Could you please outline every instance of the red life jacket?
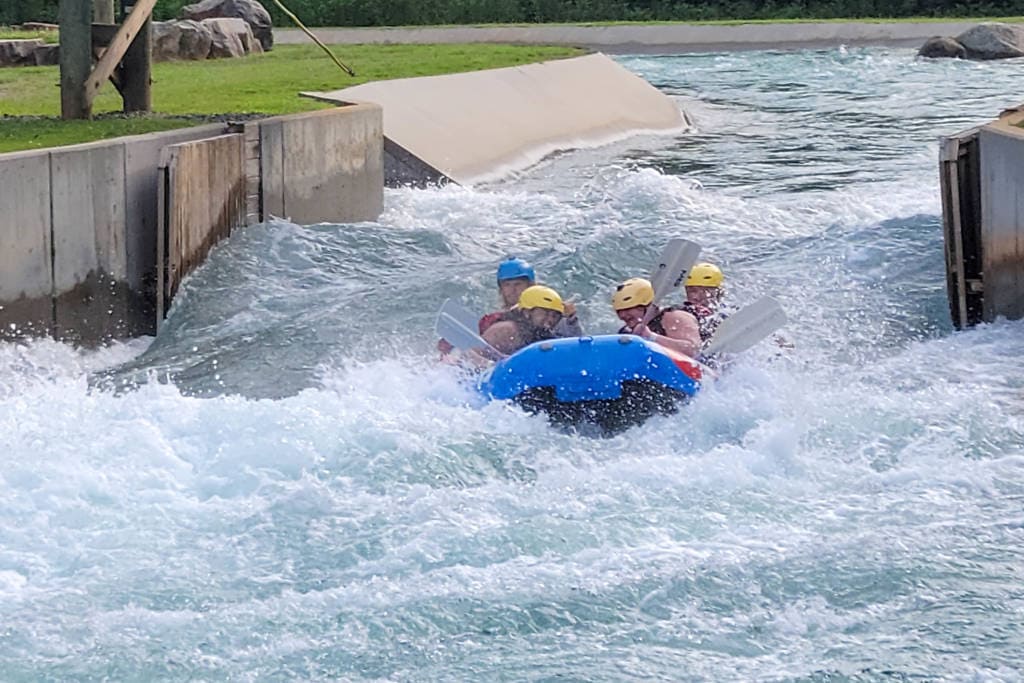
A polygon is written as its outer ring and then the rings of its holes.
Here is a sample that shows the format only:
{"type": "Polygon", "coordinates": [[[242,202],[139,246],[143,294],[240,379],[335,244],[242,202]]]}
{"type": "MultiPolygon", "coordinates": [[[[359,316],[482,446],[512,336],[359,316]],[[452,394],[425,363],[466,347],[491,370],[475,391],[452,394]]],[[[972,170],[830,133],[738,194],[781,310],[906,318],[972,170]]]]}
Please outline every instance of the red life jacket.
{"type": "Polygon", "coordinates": [[[494,311],[496,312],[489,313],[480,318],[478,324],[479,333],[482,334],[492,325],[496,322],[500,321],[507,312],[505,311],[494,311]]]}

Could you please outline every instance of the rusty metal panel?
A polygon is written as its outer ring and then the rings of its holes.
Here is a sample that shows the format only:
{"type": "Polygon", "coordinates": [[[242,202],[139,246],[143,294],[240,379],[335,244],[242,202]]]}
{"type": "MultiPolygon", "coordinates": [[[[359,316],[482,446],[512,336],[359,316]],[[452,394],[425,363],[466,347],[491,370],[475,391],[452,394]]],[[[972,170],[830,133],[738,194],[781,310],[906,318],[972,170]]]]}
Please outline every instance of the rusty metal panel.
{"type": "Polygon", "coordinates": [[[1002,315],[1010,319],[1024,318],[1024,129],[1006,125],[991,124],[980,129],[979,144],[981,179],[982,270],[984,281],[983,319],[989,322],[1002,315]]]}
{"type": "Polygon", "coordinates": [[[165,309],[180,286],[183,279],[204,261],[210,249],[237,228],[246,225],[246,180],[245,135],[233,134],[170,146],[165,150],[160,169],[164,178],[160,210],[164,223],[158,243],[162,258],[159,279],[160,296],[159,307],[165,309]]]}

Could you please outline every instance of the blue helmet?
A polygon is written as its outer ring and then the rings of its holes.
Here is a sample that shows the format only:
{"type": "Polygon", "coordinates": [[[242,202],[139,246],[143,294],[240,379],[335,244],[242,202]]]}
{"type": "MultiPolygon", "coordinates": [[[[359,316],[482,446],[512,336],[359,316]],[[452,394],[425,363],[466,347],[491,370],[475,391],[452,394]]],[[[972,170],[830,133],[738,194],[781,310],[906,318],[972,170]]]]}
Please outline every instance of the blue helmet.
{"type": "Polygon", "coordinates": [[[534,269],[529,263],[522,259],[514,257],[508,257],[506,260],[500,263],[497,272],[497,280],[499,283],[506,280],[521,278],[527,278],[531,283],[536,281],[534,269]]]}

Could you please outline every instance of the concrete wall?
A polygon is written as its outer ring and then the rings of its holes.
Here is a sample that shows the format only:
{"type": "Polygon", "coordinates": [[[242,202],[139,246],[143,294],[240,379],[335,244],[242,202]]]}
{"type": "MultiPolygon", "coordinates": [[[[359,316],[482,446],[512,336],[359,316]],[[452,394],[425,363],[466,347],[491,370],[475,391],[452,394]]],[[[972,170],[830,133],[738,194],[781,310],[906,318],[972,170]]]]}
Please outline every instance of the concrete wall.
{"type": "Polygon", "coordinates": [[[1024,120],[1024,114],[1018,114],[983,127],[979,132],[979,153],[980,157],[983,297],[983,320],[990,321],[1001,315],[1011,319],[1024,318],[1024,128],[1013,125],[1024,120]]]}
{"type": "Polygon", "coordinates": [[[459,183],[482,182],[532,165],[554,151],[600,145],[642,132],[675,132],[685,127],[683,116],[676,102],[605,55],[595,55],[508,68],[440,76],[372,82],[337,91],[302,94],[331,102],[372,102],[384,106],[384,137],[431,168],[459,183]]]}
{"type": "MultiPolygon", "coordinates": [[[[608,52],[676,54],[701,50],[728,50],[870,44],[919,46],[929,37],[939,35],[955,36],[978,22],[844,22],[758,23],[723,25],[675,23],[671,24],[563,25],[423,27],[389,28],[317,28],[316,35],[327,44],[393,44],[484,43],[562,45],[584,47],[608,52]]],[[[276,28],[274,32],[275,42],[280,44],[312,42],[300,29],[276,28]]]]}
{"type": "Polygon", "coordinates": [[[53,288],[52,261],[52,232],[50,228],[50,162],[48,153],[27,152],[3,155],[0,165],[0,190],[3,198],[0,202],[0,219],[4,228],[0,231],[0,338],[17,335],[20,329],[29,334],[51,334],[53,327],[53,307],[50,297],[53,288]]]}
{"type": "Polygon", "coordinates": [[[383,208],[384,163],[383,158],[382,111],[379,105],[363,104],[303,114],[272,118],[260,122],[261,169],[263,193],[263,220],[272,216],[283,217],[300,224],[327,222],[375,220],[383,208]]]}
{"type": "MultiPolygon", "coordinates": [[[[85,343],[155,332],[156,326],[158,194],[160,152],[170,145],[214,137],[229,131],[226,124],[210,125],[39,151],[0,154],[0,339],[44,335],[85,343]]],[[[241,210],[250,221],[274,214],[301,222],[373,220],[381,212],[383,197],[383,165],[382,114],[379,106],[365,105],[246,123],[239,150],[241,167],[250,170],[242,187],[231,187],[233,200],[241,197],[241,210]]],[[[199,203],[203,192],[197,189],[178,202],[199,203]]],[[[215,224],[220,217],[206,215],[215,224]]]]}

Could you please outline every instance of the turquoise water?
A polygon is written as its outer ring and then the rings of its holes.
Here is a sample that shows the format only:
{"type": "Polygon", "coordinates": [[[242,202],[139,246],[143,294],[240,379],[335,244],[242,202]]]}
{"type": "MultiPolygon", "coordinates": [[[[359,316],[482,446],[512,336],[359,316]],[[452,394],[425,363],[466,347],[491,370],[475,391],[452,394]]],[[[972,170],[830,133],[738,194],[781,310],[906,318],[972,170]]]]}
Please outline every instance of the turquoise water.
{"type": "Polygon", "coordinates": [[[299,226],[280,222],[239,232],[188,281],[159,337],[82,353],[49,341],[0,348],[0,680],[520,680],[1019,681],[1024,647],[1024,371],[1024,324],[1004,322],[954,334],[945,302],[936,138],[982,122],[1018,100],[1019,63],[916,62],[910,50],[836,49],[620,59],[680,102],[693,120],[692,130],[558,156],[512,179],[483,187],[390,191],[377,224],[299,226]],[[492,267],[506,253],[524,254],[564,294],[577,296],[587,328],[602,332],[616,326],[606,301],[616,280],[647,271],[665,239],[679,235],[698,240],[726,272],[730,296],[737,305],[771,293],[790,310],[792,352],[764,344],[681,413],[604,441],[570,436],[503,404],[477,405],[447,369],[432,365],[432,314],[446,296],[483,309],[494,305],[492,267]]]}

